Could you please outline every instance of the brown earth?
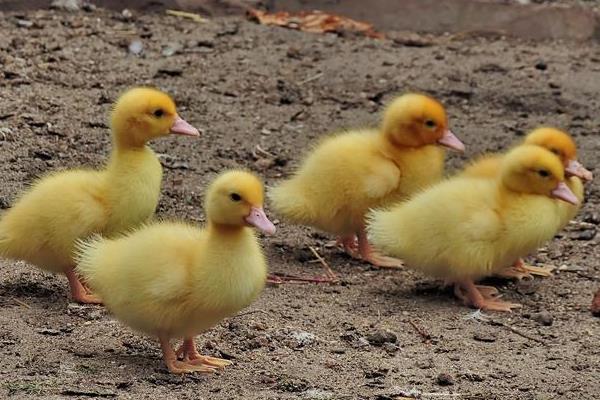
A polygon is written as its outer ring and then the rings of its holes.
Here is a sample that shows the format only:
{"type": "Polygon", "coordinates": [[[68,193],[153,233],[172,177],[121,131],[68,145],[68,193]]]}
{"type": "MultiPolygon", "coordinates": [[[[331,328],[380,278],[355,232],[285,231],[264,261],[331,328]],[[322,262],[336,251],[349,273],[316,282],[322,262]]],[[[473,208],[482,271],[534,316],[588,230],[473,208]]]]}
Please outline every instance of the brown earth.
{"type": "MultiPolygon", "coordinates": [[[[127,21],[118,13],[100,11],[70,14],[45,11],[4,14],[0,20],[0,61],[4,77],[0,82],[0,205],[6,209],[29,183],[42,172],[80,165],[101,165],[110,147],[106,120],[110,104],[127,85],[153,84],[173,94],[183,116],[206,132],[200,139],[166,139],[152,145],[163,157],[166,178],[158,214],[202,222],[200,203],[206,182],[226,167],[248,167],[259,172],[270,185],[290,173],[308,147],[320,136],[336,129],[376,124],[383,105],[397,92],[420,89],[437,97],[447,105],[453,129],[469,147],[465,156],[450,154],[447,167],[451,172],[482,151],[504,149],[537,124],[553,124],[569,130],[580,145],[579,159],[597,174],[599,158],[600,54],[596,43],[534,42],[491,37],[394,35],[395,41],[321,35],[260,26],[235,17],[199,24],[162,15],[135,16],[127,21]],[[128,54],[127,45],[134,39],[142,40],[143,52],[139,56],[128,54]],[[258,158],[252,154],[258,144],[273,156],[258,158]]],[[[511,314],[492,314],[494,323],[465,319],[472,312],[427,278],[407,270],[375,270],[325,246],[328,238],[309,229],[280,224],[277,236],[263,240],[272,271],[311,275],[323,272],[307,248],[314,245],[343,280],[336,286],[288,285],[267,288],[248,313],[226,321],[197,339],[205,353],[233,358],[235,364],[214,376],[172,376],[164,369],[156,343],[115,322],[103,307],[71,304],[67,299],[66,280],[21,263],[0,261],[0,398],[31,398],[278,399],[390,399],[422,395],[422,399],[597,399],[600,392],[600,319],[592,316],[589,307],[600,280],[598,223],[599,180],[587,186],[587,201],[573,226],[528,261],[563,266],[554,278],[519,284],[494,280],[506,298],[523,304],[523,309],[511,314]]]]}

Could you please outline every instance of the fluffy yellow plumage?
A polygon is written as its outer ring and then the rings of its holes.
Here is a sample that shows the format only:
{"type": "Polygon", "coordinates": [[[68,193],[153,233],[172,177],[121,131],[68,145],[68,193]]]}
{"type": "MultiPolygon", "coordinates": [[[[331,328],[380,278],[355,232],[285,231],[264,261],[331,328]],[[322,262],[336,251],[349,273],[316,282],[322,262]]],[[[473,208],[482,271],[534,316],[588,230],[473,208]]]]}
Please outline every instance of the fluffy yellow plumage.
{"type": "MultiPolygon", "coordinates": [[[[566,183],[579,200],[577,205],[570,204],[557,200],[559,205],[558,210],[560,218],[559,224],[555,230],[555,234],[565,227],[575,216],[581,207],[584,197],[584,190],[582,180],[590,180],[594,177],[591,172],[584,168],[577,160],[577,152],[575,143],[569,134],[555,128],[547,127],[542,127],[534,130],[527,135],[523,143],[542,147],[556,154],[560,159],[565,169],[566,183]]],[[[503,155],[497,154],[486,155],[470,164],[460,175],[464,176],[494,179],[499,173],[503,155]]],[[[551,276],[551,270],[555,267],[536,267],[527,265],[520,259],[514,264],[497,274],[504,277],[515,277],[521,279],[532,275],[551,276]]]]}
{"type": "Polygon", "coordinates": [[[136,88],[126,92],[115,105],[111,120],[113,150],[107,166],[101,170],[74,170],[52,173],[42,178],[18,199],[15,205],[3,215],[0,221],[0,256],[27,261],[48,271],[66,273],[74,300],[82,302],[100,302],[97,298],[87,293],[73,272],[74,262],[72,255],[75,239],[87,237],[95,233],[110,235],[135,227],[146,221],[153,215],[158,201],[162,176],[162,168],[154,152],[144,144],[149,140],[172,133],[198,135],[197,131],[178,116],[173,102],[169,96],[159,91],[146,88],[136,88]]]}
{"type": "Polygon", "coordinates": [[[564,169],[559,159],[553,154],[539,146],[523,145],[512,150],[503,158],[499,176],[495,179],[482,179],[459,176],[438,184],[415,196],[409,201],[399,204],[388,210],[378,210],[370,214],[369,232],[374,245],[385,252],[404,259],[408,265],[427,274],[455,283],[456,294],[469,304],[482,309],[509,311],[515,305],[493,298],[495,288],[483,287],[477,288],[472,281],[490,275],[528,253],[533,251],[554,236],[555,228],[559,222],[558,204],[553,198],[559,198],[575,204],[577,199],[564,182],[564,169]]]}
{"type": "Polygon", "coordinates": [[[162,222],[148,225],[118,239],[95,239],[79,244],[78,271],[103,300],[108,309],[119,319],[135,329],[159,337],[167,366],[174,373],[197,371],[212,372],[214,368],[228,365],[226,361],[198,355],[193,339],[195,335],[210,328],[226,317],[234,314],[251,303],[264,288],[267,270],[266,261],[254,232],[247,226],[253,226],[267,233],[274,233],[275,228],[263,212],[263,186],[254,175],[240,171],[232,171],[219,176],[208,189],[205,203],[207,227],[202,230],[183,223],[162,222]],[[177,353],[184,355],[184,361],[178,361],[169,343],[170,338],[184,337],[184,344],[177,353]]]}
{"type": "Polygon", "coordinates": [[[332,136],[325,139],[308,155],[292,178],[286,180],[270,191],[269,196],[276,211],[290,222],[311,226],[339,236],[341,242],[349,253],[358,257],[355,241],[358,237],[358,252],[361,258],[379,266],[397,266],[400,262],[373,253],[367,241],[364,226],[364,216],[370,208],[382,206],[404,199],[442,178],[444,167],[444,152],[438,144],[463,151],[464,145],[448,130],[448,120],[443,106],[432,98],[417,94],[408,94],[399,97],[387,106],[380,130],[358,130],[332,136]]]}

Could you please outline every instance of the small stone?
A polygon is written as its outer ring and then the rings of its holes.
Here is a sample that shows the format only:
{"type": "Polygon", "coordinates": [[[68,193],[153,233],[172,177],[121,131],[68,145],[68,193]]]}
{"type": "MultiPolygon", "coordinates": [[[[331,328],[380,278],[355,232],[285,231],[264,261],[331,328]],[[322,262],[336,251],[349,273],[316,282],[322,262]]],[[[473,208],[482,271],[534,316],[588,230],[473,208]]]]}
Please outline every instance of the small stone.
{"type": "Polygon", "coordinates": [[[485,342],[490,343],[495,342],[497,339],[497,335],[490,332],[479,332],[474,334],[473,338],[477,341],[485,342]]]}
{"type": "Polygon", "coordinates": [[[531,319],[538,322],[539,323],[544,326],[551,326],[553,323],[553,316],[547,311],[540,311],[542,312],[535,313],[531,315],[531,319]]]}
{"type": "Polygon", "coordinates": [[[143,51],[144,45],[143,47],[143,43],[139,40],[138,39],[131,41],[130,44],[129,43],[128,48],[129,53],[136,55],[140,55],[143,51]]]}
{"type": "Polygon", "coordinates": [[[10,204],[9,203],[5,198],[1,197],[0,198],[0,209],[6,209],[10,208],[10,204]]]}
{"type": "Polygon", "coordinates": [[[28,20],[22,19],[18,19],[16,23],[18,27],[25,28],[29,28],[33,26],[34,24],[33,22],[28,20]]]}
{"type": "Polygon", "coordinates": [[[586,222],[591,223],[595,225],[599,225],[600,223],[600,213],[595,212],[592,212],[584,214],[583,221],[586,222]]]}
{"type": "Polygon", "coordinates": [[[397,339],[397,335],[390,331],[385,329],[381,329],[367,336],[366,338],[371,345],[376,346],[381,346],[386,343],[396,343],[397,339]]]}
{"type": "Polygon", "coordinates": [[[52,9],[68,11],[72,12],[77,11],[81,9],[83,5],[81,0],[53,0],[50,5],[51,10],[52,9]]]}
{"type": "Polygon", "coordinates": [[[454,384],[454,379],[450,374],[446,373],[441,373],[437,376],[436,381],[437,385],[445,386],[449,386],[454,384]]]}
{"type": "Polygon", "coordinates": [[[131,21],[133,18],[133,13],[128,9],[123,9],[121,13],[121,16],[124,21],[131,21]]]}
{"type": "Polygon", "coordinates": [[[296,332],[291,332],[290,336],[294,339],[299,347],[303,347],[311,344],[315,342],[317,337],[313,334],[309,332],[302,331],[298,331],[296,332]]]}
{"type": "Polygon", "coordinates": [[[331,353],[336,354],[345,354],[346,352],[346,350],[342,348],[335,348],[331,350],[331,353]]]}
{"type": "Polygon", "coordinates": [[[162,55],[166,57],[169,57],[174,55],[181,51],[183,47],[181,44],[174,42],[175,43],[170,43],[165,46],[164,47],[162,51],[162,55]]]}
{"type": "Polygon", "coordinates": [[[51,153],[46,150],[43,149],[33,150],[33,156],[36,158],[43,160],[51,160],[53,157],[51,153]]]}
{"type": "Polygon", "coordinates": [[[543,61],[539,60],[535,65],[535,68],[542,71],[547,70],[547,64],[543,61]]]}
{"type": "Polygon", "coordinates": [[[597,233],[596,229],[587,229],[585,230],[572,232],[569,236],[573,239],[576,240],[588,241],[593,240],[597,233]]]}
{"type": "Polygon", "coordinates": [[[38,329],[37,332],[44,335],[52,336],[56,336],[61,335],[61,332],[59,330],[47,328],[40,328],[42,329],[38,329]]]}
{"type": "Polygon", "coordinates": [[[393,343],[383,343],[385,344],[381,347],[389,354],[394,354],[400,350],[400,347],[397,345],[393,343]]]}
{"type": "Polygon", "coordinates": [[[94,4],[89,2],[85,2],[84,4],[83,2],[82,8],[81,6],[82,10],[83,10],[87,12],[92,12],[96,10],[98,8],[94,4]]]}

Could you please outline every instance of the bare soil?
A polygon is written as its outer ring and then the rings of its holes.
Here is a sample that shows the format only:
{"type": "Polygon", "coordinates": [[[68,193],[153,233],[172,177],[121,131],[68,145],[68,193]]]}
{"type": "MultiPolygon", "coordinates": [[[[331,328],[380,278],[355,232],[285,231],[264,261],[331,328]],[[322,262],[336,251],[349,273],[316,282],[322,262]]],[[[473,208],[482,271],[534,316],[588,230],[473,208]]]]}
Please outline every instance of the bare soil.
{"type": "MultiPolygon", "coordinates": [[[[184,117],[206,132],[199,140],[172,138],[153,143],[165,166],[164,187],[158,214],[202,222],[202,190],[218,170],[243,166],[259,172],[270,185],[289,174],[316,138],[337,129],[377,124],[383,105],[397,93],[413,89],[430,93],[446,103],[454,132],[468,145],[466,155],[449,155],[448,172],[454,171],[480,152],[502,150],[538,124],[558,125],[572,132],[580,147],[579,160],[599,175],[600,54],[596,43],[543,42],[465,35],[425,36],[398,34],[391,40],[374,40],[356,36],[318,35],[256,25],[238,17],[218,18],[205,25],[158,14],[124,18],[120,13],[99,10],[71,14],[49,11],[6,13],[0,19],[0,62],[4,79],[0,80],[0,206],[6,209],[34,178],[47,171],[82,165],[101,165],[110,148],[106,119],[112,100],[129,85],[153,84],[173,94],[184,117]],[[139,39],[144,47],[140,55],[130,54],[128,44],[139,39]],[[255,154],[257,144],[271,155],[255,154]]],[[[0,260],[0,398],[234,399],[389,399],[421,396],[425,399],[598,399],[600,391],[600,321],[588,309],[600,280],[598,237],[600,190],[598,178],[586,188],[586,202],[574,225],[528,261],[563,266],[554,278],[521,283],[494,280],[506,298],[524,305],[517,313],[491,315],[492,323],[467,318],[471,312],[436,282],[408,270],[376,270],[324,245],[330,238],[310,229],[280,224],[277,236],[263,240],[272,271],[308,275],[323,273],[308,248],[316,247],[342,279],[339,285],[285,285],[268,288],[246,313],[226,321],[197,339],[203,352],[233,359],[236,364],[215,375],[173,376],[163,366],[157,344],[117,323],[103,307],[70,304],[65,277],[52,276],[26,264],[0,260]]]]}

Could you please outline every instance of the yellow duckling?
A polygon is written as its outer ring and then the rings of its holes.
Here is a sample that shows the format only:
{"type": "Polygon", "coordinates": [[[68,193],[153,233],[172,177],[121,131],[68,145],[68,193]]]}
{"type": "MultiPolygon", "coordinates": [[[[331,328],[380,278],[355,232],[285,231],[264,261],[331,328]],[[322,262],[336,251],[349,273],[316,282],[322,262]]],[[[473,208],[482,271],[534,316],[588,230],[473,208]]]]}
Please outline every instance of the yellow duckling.
{"type": "Polygon", "coordinates": [[[165,93],[150,88],[134,88],[122,95],[115,104],[111,120],[113,150],[106,167],[101,170],[87,170],[81,169],[52,173],[32,185],[2,217],[0,221],[0,256],[26,261],[50,272],[63,273],[67,276],[73,300],[85,303],[97,303],[101,301],[86,291],[73,270],[75,263],[72,257],[75,240],[96,233],[109,235],[133,228],[146,221],[153,215],[158,202],[162,176],[162,169],[156,154],[144,144],[150,140],[173,133],[196,136],[198,131],[178,116],[173,100],[165,93]]]}
{"type": "MultiPolygon", "coordinates": [[[[584,189],[581,179],[590,182],[593,178],[593,174],[577,161],[577,151],[575,143],[569,134],[556,128],[546,127],[541,127],[534,130],[527,135],[523,143],[543,147],[557,155],[563,164],[567,178],[566,183],[580,201],[576,206],[559,201],[560,224],[556,229],[555,234],[563,229],[575,216],[580,208],[584,198],[584,189]]],[[[465,176],[494,179],[499,173],[503,155],[493,154],[484,156],[467,167],[461,174],[465,176]]],[[[553,266],[541,267],[530,266],[525,264],[521,258],[515,264],[499,272],[499,276],[518,279],[529,278],[533,275],[548,276],[552,275],[553,266]]]]}
{"type": "Polygon", "coordinates": [[[208,188],[205,203],[207,227],[201,230],[187,224],[162,222],[149,225],[120,238],[110,240],[97,238],[80,243],[77,270],[94,291],[100,295],[108,309],[120,320],[135,329],[159,337],[165,363],[172,373],[207,372],[228,365],[228,361],[200,355],[196,350],[194,336],[208,329],[247,306],[259,295],[265,285],[267,269],[266,261],[252,227],[268,234],[275,233],[275,228],[263,211],[263,187],[258,178],[248,172],[232,171],[220,175],[208,188]],[[184,343],[176,353],[171,347],[170,339],[183,337],[184,343]],[[184,361],[178,361],[176,356],[182,356],[184,361]]]}
{"type": "Polygon", "coordinates": [[[373,251],[367,240],[365,229],[365,215],[370,208],[381,206],[405,199],[442,178],[444,167],[444,152],[440,146],[463,151],[465,145],[448,129],[448,120],[444,107],[437,101],[421,94],[406,94],[395,99],[386,109],[380,129],[371,129],[351,131],[326,138],[309,154],[293,177],[285,181],[269,192],[275,211],[293,223],[309,225],[338,236],[338,240],[349,254],[380,267],[396,267],[402,265],[401,261],[382,256],[373,251]],[[358,239],[358,255],[356,249],[356,239],[358,239]]]}
{"type": "Polygon", "coordinates": [[[552,153],[538,146],[522,145],[512,150],[503,158],[500,173],[496,179],[482,179],[459,176],[441,183],[388,210],[378,210],[370,214],[369,232],[374,245],[385,252],[402,258],[413,268],[455,284],[455,293],[469,305],[488,310],[509,311],[518,305],[504,302],[494,297],[497,292],[493,287],[475,286],[474,281],[490,275],[528,253],[533,251],[554,236],[555,228],[559,222],[558,203],[552,199],[560,199],[572,204],[579,203],[576,197],[564,182],[564,169],[560,160],[552,153]]]}

